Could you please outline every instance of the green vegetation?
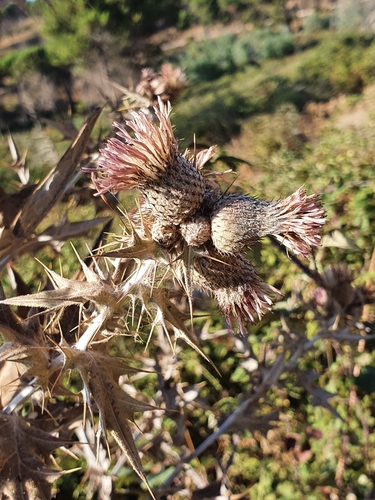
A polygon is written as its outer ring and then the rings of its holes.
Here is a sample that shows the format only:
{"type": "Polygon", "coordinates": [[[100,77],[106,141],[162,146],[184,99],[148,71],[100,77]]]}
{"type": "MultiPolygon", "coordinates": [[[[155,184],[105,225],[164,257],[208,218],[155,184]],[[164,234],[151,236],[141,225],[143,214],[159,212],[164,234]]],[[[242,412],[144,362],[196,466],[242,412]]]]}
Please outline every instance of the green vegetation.
{"type": "Polygon", "coordinates": [[[374,68],[372,63],[375,52],[375,38],[373,34],[360,33],[326,36],[323,42],[308,54],[298,69],[298,83],[304,85],[312,100],[327,100],[341,92],[348,93],[361,93],[364,85],[374,80],[374,68]]]}
{"type": "Polygon", "coordinates": [[[198,83],[202,81],[212,81],[217,79],[225,74],[231,74],[244,69],[252,64],[258,66],[263,60],[281,58],[294,52],[295,48],[295,36],[285,28],[281,28],[277,31],[263,30],[257,30],[241,36],[228,35],[212,40],[206,40],[202,42],[192,43],[189,44],[185,53],[178,59],[178,63],[185,68],[190,81],[193,83],[198,83]]]}
{"type": "MultiPolygon", "coordinates": [[[[250,59],[240,72],[234,72],[233,53],[242,41],[250,38],[245,35],[242,39],[232,38],[233,43],[227,43],[230,37],[199,45],[203,53],[193,56],[196,47],[189,48],[184,57],[186,70],[193,80],[198,82],[184,93],[184,99],[179,102],[176,117],[176,125],[180,135],[188,140],[195,133],[203,140],[223,144],[229,141],[231,136],[238,134],[241,128],[241,121],[252,116],[276,111],[283,103],[293,104],[300,112],[309,101],[317,102],[326,101],[336,97],[342,92],[347,94],[360,95],[365,85],[374,81],[373,55],[375,50],[375,38],[372,34],[359,33],[353,34],[321,35],[321,40],[315,47],[283,59],[282,61],[265,58],[261,65],[253,66],[254,60],[250,59]],[[215,48],[226,47],[226,52],[220,49],[216,53],[216,58],[207,56],[215,48]],[[187,115],[194,110],[194,121],[189,120],[187,115]],[[225,73],[232,74],[219,78],[213,76],[225,73]],[[201,81],[215,78],[208,84],[201,81]]],[[[279,36],[270,34],[269,39],[278,43],[279,36]]],[[[291,45],[285,44],[287,54],[291,49],[291,45]]],[[[257,31],[251,37],[257,38],[257,31]]],[[[293,49],[298,51],[298,45],[293,49]]]]}
{"type": "Polygon", "coordinates": [[[45,64],[45,52],[43,48],[33,46],[11,53],[10,53],[1,58],[0,63],[0,73],[1,77],[12,76],[18,80],[26,73],[30,71],[42,71],[43,67],[45,64]]]}

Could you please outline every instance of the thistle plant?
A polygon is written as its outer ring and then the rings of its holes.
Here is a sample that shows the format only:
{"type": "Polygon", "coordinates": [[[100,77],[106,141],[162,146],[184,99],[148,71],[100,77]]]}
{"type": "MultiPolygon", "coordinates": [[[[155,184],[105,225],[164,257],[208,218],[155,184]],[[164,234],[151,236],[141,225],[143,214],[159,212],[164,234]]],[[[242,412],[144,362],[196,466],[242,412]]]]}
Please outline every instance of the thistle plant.
{"type": "MultiPolygon", "coordinates": [[[[13,244],[1,255],[5,263],[17,257],[17,249],[27,252],[27,243],[39,238],[33,231],[64,190],[65,179],[58,175],[72,157],[79,171],[90,172],[97,196],[105,198],[124,190],[139,191],[141,199],[128,214],[116,206],[116,215],[121,214],[121,230],[108,237],[108,218],[94,219],[85,229],[101,223],[107,224],[85,261],[76,253],[81,272],[68,278],[45,266],[48,284],[37,293],[24,293],[7,299],[2,295],[0,305],[0,329],[3,339],[0,351],[0,383],[5,387],[0,418],[0,492],[10,499],[49,498],[52,493],[52,482],[66,472],[52,468],[50,455],[53,450],[73,446],[73,452],[84,457],[90,469],[88,490],[106,500],[110,498],[112,482],[125,459],[146,486],[148,498],[158,494],[174,500],[181,489],[188,498],[193,487],[188,479],[175,481],[189,463],[226,434],[233,435],[231,458],[236,450],[236,438],[243,428],[254,432],[273,427],[271,421],[279,420],[277,410],[265,415],[256,413],[257,406],[270,389],[282,384],[280,377],[292,374],[300,387],[337,417],[328,400],[333,395],[313,384],[317,373],[300,369],[297,361],[322,340],[356,342],[359,336],[348,330],[360,317],[365,306],[375,302],[372,288],[352,286],[352,277],[344,266],[330,267],[320,274],[309,269],[301,260],[320,244],[320,231],[325,221],[324,210],[316,194],[308,194],[301,188],[283,200],[262,201],[243,194],[231,194],[217,184],[214,175],[204,167],[215,155],[215,146],[199,152],[180,151],[170,119],[171,107],[160,100],[154,110],[157,123],[150,114],[135,111],[124,124],[115,122],[115,133],[96,149],[85,149],[96,115],[89,120],[56,168],[40,183],[24,206],[28,209],[35,200],[39,201],[38,211],[32,215],[22,209],[16,221],[2,232],[13,244]],[[201,357],[206,365],[220,372],[201,347],[206,334],[196,327],[195,306],[197,290],[213,297],[224,316],[226,332],[240,353],[244,366],[252,366],[253,384],[232,412],[222,411],[212,426],[212,432],[193,450],[189,438],[189,404],[206,404],[201,383],[186,384],[181,378],[179,356],[185,343],[201,357]],[[265,236],[271,236],[316,284],[311,302],[322,329],[312,338],[289,329],[286,320],[277,329],[277,343],[265,343],[263,361],[242,343],[250,325],[259,321],[280,296],[280,291],[263,281],[246,252],[265,236]],[[149,484],[142,456],[148,450],[159,462],[157,467],[164,475],[157,493],[149,484]],[[135,391],[132,382],[156,372],[158,390],[153,397],[135,391]],[[176,437],[164,430],[161,416],[164,411],[177,425],[176,437]],[[152,348],[150,357],[135,356],[133,347],[141,341],[152,348]],[[73,375],[80,379],[82,397],[66,382],[73,375]],[[105,450],[114,450],[115,443],[117,463],[110,469],[105,450]],[[4,379],[11,366],[16,366],[16,373],[6,385],[4,379]],[[340,288],[343,283],[349,299],[341,303],[340,288]],[[47,198],[48,187],[52,189],[53,197],[47,198]],[[191,446],[180,446],[184,438],[191,446]],[[74,432],[81,442],[71,440],[74,432]]],[[[220,460],[216,496],[229,492],[227,477],[231,459],[220,460]]],[[[360,338],[364,341],[373,337],[365,332],[360,338]]]]}
{"type": "Polygon", "coordinates": [[[159,73],[149,67],[143,68],[140,75],[139,81],[134,90],[128,88],[112,82],[113,85],[122,92],[123,108],[120,110],[124,113],[128,113],[129,109],[137,109],[141,108],[146,114],[156,118],[154,114],[153,106],[157,105],[159,99],[165,103],[173,103],[188,86],[188,81],[186,75],[182,69],[178,67],[174,68],[170,63],[166,63],[161,66],[159,73]]]}
{"type": "Polygon", "coordinates": [[[190,297],[194,288],[198,287],[214,295],[226,317],[230,328],[234,331],[233,318],[237,323],[239,333],[246,334],[244,323],[246,319],[253,322],[271,308],[272,299],[279,294],[274,288],[262,282],[255,268],[241,253],[246,247],[250,248],[266,235],[273,236],[295,254],[305,256],[320,243],[320,230],[325,221],[323,209],[316,195],[307,196],[304,190],[300,189],[284,200],[273,202],[264,202],[245,195],[234,195],[221,192],[220,188],[204,175],[203,165],[215,155],[215,148],[211,147],[194,155],[186,151],[180,153],[170,120],[171,107],[159,101],[159,106],[154,109],[160,124],[153,123],[144,113],[134,113],[125,125],[134,132],[134,138],[121,124],[115,123],[117,137],[109,139],[102,150],[98,168],[93,171],[93,181],[100,195],[110,190],[114,192],[136,188],[142,193],[144,200],[143,211],[153,239],[168,256],[170,269],[185,285],[186,291],[190,297]]]}
{"type": "Polygon", "coordinates": [[[160,72],[156,73],[152,68],[143,68],[141,72],[140,80],[135,90],[140,95],[149,99],[151,103],[157,104],[158,98],[159,98],[164,102],[173,102],[187,86],[187,77],[180,67],[174,68],[170,63],[166,63],[161,66],[160,72]]]}

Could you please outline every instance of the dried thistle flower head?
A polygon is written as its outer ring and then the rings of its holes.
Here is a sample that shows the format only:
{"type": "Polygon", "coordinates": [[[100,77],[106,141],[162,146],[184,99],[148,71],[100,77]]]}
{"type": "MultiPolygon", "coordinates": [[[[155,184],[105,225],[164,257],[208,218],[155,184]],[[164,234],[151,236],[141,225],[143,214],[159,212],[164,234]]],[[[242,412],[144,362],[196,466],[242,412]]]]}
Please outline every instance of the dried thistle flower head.
{"type": "Polygon", "coordinates": [[[154,93],[154,88],[153,82],[158,79],[158,74],[151,68],[148,67],[141,70],[140,80],[138,84],[135,89],[137,93],[149,99],[149,100],[153,100],[155,96],[154,93]]]}
{"type": "Polygon", "coordinates": [[[272,298],[280,294],[275,288],[261,281],[254,266],[240,255],[223,255],[212,246],[207,248],[206,255],[201,255],[194,260],[194,268],[192,279],[195,285],[213,294],[225,316],[231,330],[234,331],[234,320],[237,324],[239,332],[244,335],[246,331],[244,324],[246,319],[254,322],[262,317],[265,311],[271,310],[272,298]]]}
{"type": "Polygon", "coordinates": [[[162,65],[160,73],[156,73],[152,68],[142,68],[140,80],[136,88],[136,92],[153,102],[157,103],[157,99],[159,98],[164,102],[173,102],[188,85],[186,76],[181,68],[175,68],[169,63],[167,63],[162,65]]]}
{"type": "Polygon", "coordinates": [[[178,144],[175,138],[169,117],[171,109],[170,105],[165,105],[159,101],[159,108],[155,107],[155,112],[160,124],[156,125],[142,112],[132,114],[132,120],[127,121],[126,125],[135,133],[133,138],[123,125],[115,123],[118,138],[109,138],[105,146],[101,151],[101,157],[99,161],[98,177],[95,181],[99,189],[99,194],[110,190],[119,191],[136,187],[142,192],[155,218],[167,225],[173,224],[177,225],[186,220],[195,213],[202,203],[205,193],[205,181],[198,167],[178,151],[178,144]]]}
{"type": "Polygon", "coordinates": [[[322,285],[314,292],[314,297],[316,304],[324,308],[328,317],[339,315],[349,318],[353,321],[358,321],[362,315],[364,306],[375,304],[375,296],[374,289],[366,285],[358,286],[353,286],[354,277],[347,264],[343,261],[342,263],[331,265],[326,267],[320,277],[322,285]]]}
{"type": "Polygon", "coordinates": [[[102,152],[95,181],[100,194],[109,190],[118,191],[131,188],[138,188],[146,199],[143,208],[146,223],[151,226],[150,232],[152,239],[165,249],[170,258],[169,270],[173,275],[181,277],[180,281],[188,293],[190,285],[197,286],[214,295],[231,328],[237,323],[240,332],[245,333],[245,318],[253,322],[271,308],[272,299],[278,291],[261,281],[253,265],[241,255],[243,248],[251,246],[266,235],[272,235],[293,252],[305,256],[320,242],[319,232],[324,222],[324,211],[315,194],[308,196],[302,188],[285,199],[274,202],[266,202],[242,195],[223,194],[218,186],[203,176],[201,170],[203,166],[214,154],[213,147],[192,156],[188,152],[180,153],[170,120],[170,105],[164,105],[159,99],[159,107],[154,108],[160,125],[155,124],[149,116],[141,112],[135,113],[126,124],[133,132],[132,136],[122,125],[116,124],[118,138],[109,138],[102,152]]]}
{"type": "Polygon", "coordinates": [[[267,202],[243,195],[230,195],[222,197],[215,206],[211,221],[213,242],[216,248],[224,253],[235,253],[240,252],[246,247],[251,247],[266,235],[272,235],[281,243],[297,255],[307,256],[310,252],[311,248],[320,244],[320,230],[325,222],[323,209],[315,194],[306,197],[306,191],[301,188],[285,199],[274,202],[267,202]]]}

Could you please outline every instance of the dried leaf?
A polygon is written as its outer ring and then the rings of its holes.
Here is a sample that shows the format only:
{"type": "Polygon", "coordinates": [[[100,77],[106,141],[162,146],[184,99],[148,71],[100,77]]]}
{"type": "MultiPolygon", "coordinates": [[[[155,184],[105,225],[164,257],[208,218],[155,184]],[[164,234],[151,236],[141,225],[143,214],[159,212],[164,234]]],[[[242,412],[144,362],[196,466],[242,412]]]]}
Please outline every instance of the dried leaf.
{"type": "MultiPolygon", "coordinates": [[[[8,361],[2,362],[0,361],[0,408],[4,408],[11,400],[19,388],[20,380],[19,381],[20,374],[24,372],[24,367],[20,363],[8,361]]],[[[1,351],[0,353],[0,358],[1,360],[1,351]]]]}
{"type": "Polygon", "coordinates": [[[50,246],[58,252],[60,251],[63,242],[72,238],[85,235],[90,229],[109,220],[109,217],[101,217],[94,219],[71,223],[66,221],[62,224],[55,226],[51,226],[39,234],[19,244],[17,251],[18,256],[27,252],[30,255],[36,255],[43,247],[50,246]]]}
{"type": "MultiPolygon", "coordinates": [[[[40,386],[47,387],[50,374],[49,371],[49,352],[43,331],[38,321],[33,320],[21,321],[19,317],[11,310],[9,306],[0,302],[0,332],[4,340],[0,348],[0,362],[9,361],[16,361],[27,367],[27,370],[21,375],[26,376],[38,377],[40,386]]],[[[4,293],[0,285],[0,297],[4,297],[4,293]]]]}
{"type": "Polygon", "coordinates": [[[1,284],[0,285],[0,310],[0,331],[5,341],[32,347],[35,346],[41,346],[45,345],[45,340],[43,331],[38,321],[34,321],[30,319],[26,321],[22,321],[5,302],[6,300],[1,284]]]}
{"type": "MultiPolygon", "coordinates": [[[[53,309],[86,302],[88,299],[83,298],[83,288],[79,282],[71,288],[66,287],[58,290],[53,290],[43,291],[38,293],[25,295],[3,300],[3,304],[31,307],[53,309]]],[[[94,291],[96,287],[92,286],[92,291],[94,291]]]]}
{"type": "MultiPolygon", "coordinates": [[[[19,370],[20,374],[20,380],[24,379],[28,380],[35,377],[37,378],[38,387],[48,388],[49,382],[51,375],[50,356],[49,358],[50,350],[45,346],[45,342],[39,346],[36,342],[30,341],[28,343],[12,342],[5,342],[0,348],[0,362],[5,361],[15,362],[20,365],[23,365],[23,368],[19,370]]],[[[8,387],[11,392],[13,387],[8,387]]],[[[3,388],[4,393],[7,388],[3,388]]],[[[16,385],[16,378],[14,382],[16,385]]]]}
{"type": "Polygon", "coordinates": [[[115,363],[112,357],[92,351],[81,351],[73,349],[63,349],[71,367],[75,368],[79,372],[86,387],[92,395],[99,410],[100,419],[103,430],[111,434],[126,455],[134,470],[149,488],[128,421],[134,421],[134,413],[159,409],[146,403],[138,401],[127,394],[119,385],[117,380],[120,372],[124,374],[135,370],[119,362],[115,363]]]}
{"type": "Polygon", "coordinates": [[[46,269],[54,285],[58,289],[42,291],[38,293],[25,295],[11,298],[0,301],[0,305],[13,305],[52,309],[56,308],[65,307],[76,304],[82,304],[86,302],[91,301],[101,305],[117,307],[118,297],[114,289],[102,280],[94,273],[90,271],[96,279],[89,282],[72,280],[65,278],[50,270],[46,269]]]}
{"type": "Polygon", "coordinates": [[[30,175],[29,171],[26,165],[26,152],[25,150],[21,156],[11,134],[7,133],[8,145],[13,162],[11,166],[17,173],[22,184],[25,186],[28,184],[30,175]]]}
{"type": "Polygon", "coordinates": [[[99,217],[93,219],[82,221],[72,223],[68,221],[65,221],[64,224],[57,226],[51,226],[44,231],[38,236],[39,240],[44,239],[49,237],[56,241],[63,241],[75,237],[81,236],[87,233],[91,229],[96,226],[109,221],[112,217],[99,217]]]}
{"type": "Polygon", "coordinates": [[[9,229],[14,222],[23,206],[26,202],[28,198],[36,188],[36,184],[25,186],[15,193],[9,194],[5,192],[1,187],[0,190],[0,225],[4,227],[9,229]]]}
{"type": "Polygon", "coordinates": [[[20,237],[29,235],[33,231],[49,212],[62,195],[67,184],[70,178],[77,166],[82,154],[85,150],[88,141],[93,128],[101,112],[101,108],[94,111],[89,117],[81,129],[77,137],[73,143],[68,149],[57,165],[37,188],[34,192],[28,199],[15,226],[14,231],[15,235],[20,237]]]}
{"type": "MultiPolygon", "coordinates": [[[[171,292],[163,288],[154,288],[153,290],[147,289],[146,293],[142,294],[143,303],[148,312],[156,310],[154,322],[155,324],[160,323],[168,334],[167,324],[173,327],[176,339],[181,338],[208,362],[220,374],[217,368],[207,355],[198,347],[198,340],[195,336],[193,331],[186,328],[184,322],[190,319],[190,316],[183,313],[171,302],[171,292]]],[[[141,288],[139,286],[138,292],[141,288]]]]}
{"type": "MultiPolygon", "coordinates": [[[[21,192],[14,195],[8,196],[4,191],[0,192],[0,211],[0,227],[0,262],[0,269],[4,267],[15,255],[33,249],[34,242],[29,240],[33,237],[33,231],[45,217],[64,193],[71,177],[79,162],[80,158],[85,150],[91,132],[102,109],[96,109],[90,116],[83,126],[74,142],[68,149],[55,168],[50,173],[38,186],[25,186],[21,192]]],[[[36,246],[36,250],[45,244],[40,238],[36,246]]]]}
{"type": "Polygon", "coordinates": [[[74,140],[77,135],[78,132],[71,120],[62,124],[46,118],[42,118],[42,122],[60,132],[63,136],[62,140],[74,140]]]}
{"type": "Polygon", "coordinates": [[[0,363],[7,361],[15,361],[25,357],[29,346],[24,345],[20,343],[10,342],[4,342],[0,348],[0,363]]]}
{"type": "Polygon", "coordinates": [[[51,470],[48,466],[49,455],[55,449],[62,446],[68,445],[70,441],[58,438],[29,424],[23,419],[16,416],[0,414],[0,491],[8,500],[50,500],[51,492],[51,483],[59,477],[62,473],[51,470]]]}

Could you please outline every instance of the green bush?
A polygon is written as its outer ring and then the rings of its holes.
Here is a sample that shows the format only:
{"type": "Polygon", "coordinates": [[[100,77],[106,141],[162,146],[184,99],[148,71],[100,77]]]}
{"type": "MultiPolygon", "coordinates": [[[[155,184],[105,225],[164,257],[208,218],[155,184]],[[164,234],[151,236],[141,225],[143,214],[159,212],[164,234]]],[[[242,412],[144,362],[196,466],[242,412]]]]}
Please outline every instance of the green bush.
{"type": "Polygon", "coordinates": [[[257,54],[260,61],[264,60],[281,58],[294,52],[295,48],[295,36],[285,27],[281,27],[276,31],[272,31],[268,29],[255,32],[254,43],[257,54]]]}
{"type": "Polygon", "coordinates": [[[304,26],[304,30],[309,33],[316,33],[329,28],[331,20],[329,16],[320,14],[316,12],[314,12],[306,18],[304,26]]]}
{"type": "Polygon", "coordinates": [[[232,35],[227,35],[214,40],[207,40],[203,42],[193,43],[188,46],[187,50],[182,59],[182,66],[184,66],[189,79],[192,83],[200,81],[212,81],[227,73],[233,73],[236,69],[232,54],[232,46],[236,38],[232,35]]]}
{"type": "Polygon", "coordinates": [[[46,62],[46,56],[43,48],[36,46],[24,48],[9,53],[0,58],[0,78],[4,78],[6,76],[12,76],[16,78],[31,70],[37,70],[41,71],[46,62]]]}
{"type": "Polygon", "coordinates": [[[54,63],[67,64],[74,62],[77,57],[81,57],[97,43],[98,35],[107,32],[118,36],[119,43],[126,41],[129,34],[146,35],[153,32],[161,26],[171,26],[177,23],[179,11],[173,0],[165,0],[157,2],[150,0],[145,0],[141,2],[134,0],[93,0],[89,2],[82,0],[66,0],[62,2],[58,0],[42,3],[43,26],[42,31],[50,58],[54,63]]]}
{"type": "Polygon", "coordinates": [[[224,14],[220,11],[217,0],[192,0],[185,3],[184,8],[180,9],[179,18],[179,28],[186,28],[194,24],[200,24],[207,25],[211,24],[216,20],[220,19],[220,13],[224,14]]]}
{"type": "Polygon", "coordinates": [[[374,73],[373,67],[374,39],[374,34],[351,34],[341,35],[336,33],[335,35],[330,34],[315,48],[309,54],[300,65],[298,69],[297,83],[302,84],[310,95],[312,99],[324,101],[329,99],[341,92],[346,93],[358,93],[362,91],[363,86],[370,75],[374,73]]]}
{"type": "Polygon", "coordinates": [[[243,69],[247,66],[269,59],[281,58],[294,52],[295,48],[295,37],[287,29],[282,27],[277,31],[273,32],[269,30],[258,30],[241,36],[231,35],[226,35],[216,39],[193,43],[189,44],[187,50],[181,57],[179,63],[186,69],[190,82],[195,83],[201,81],[212,81],[220,77],[225,74],[230,74],[243,69]]]}
{"type": "Polygon", "coordinates": [[[42,31],[46,52],[52,64],[69,64],[81,57],[85,50],[89,49],[90,39],[90,24],[94,22],[99,14],[93,9],[86,8],[85,2],[81,0],[74,2],[70,0],[66,2],[53,1],[46,4],[43,13],[44,20],[42,31]]]}

